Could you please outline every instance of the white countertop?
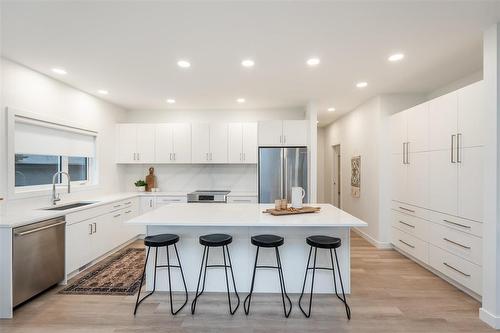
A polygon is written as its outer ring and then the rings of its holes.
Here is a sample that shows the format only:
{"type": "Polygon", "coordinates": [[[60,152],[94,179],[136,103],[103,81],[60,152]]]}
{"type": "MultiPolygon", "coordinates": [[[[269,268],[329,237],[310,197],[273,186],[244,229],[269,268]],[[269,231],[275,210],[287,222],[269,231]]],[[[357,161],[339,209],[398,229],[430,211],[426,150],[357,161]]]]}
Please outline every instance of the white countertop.
{"type": "Polygon", "coordinates": [[[280,216],[274,216],[262,212],[268,208],[273,208],[274,204],[242,204],[206,203],[190,203],[186,204],[178,204],[165,206],[132,219],[125,223],[154,226],[264,226],[268,227],[283,226],[318,227],[366,227],[367,223],[329,204],[311,204],[311,206],[321,207],[320,212],[315,213],[280,216]]]}

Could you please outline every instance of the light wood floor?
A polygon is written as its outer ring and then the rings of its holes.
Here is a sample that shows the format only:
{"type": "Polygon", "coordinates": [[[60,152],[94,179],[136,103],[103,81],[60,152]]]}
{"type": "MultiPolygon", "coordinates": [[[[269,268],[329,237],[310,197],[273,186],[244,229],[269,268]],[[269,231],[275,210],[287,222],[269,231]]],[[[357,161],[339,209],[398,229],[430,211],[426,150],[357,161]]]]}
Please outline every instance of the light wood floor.
{"type": "Polygon", "coordinates": [[[283,317],[280,298],[276,295],[255,295],[252,300],[252,314],[246,317],[241,307],[233,317],[227,313],[227,302],[224,294],[205,294],[198,303],[196,316],[192,316],[187,307],[175,317],[169,314],[168,294],[154,295],[142,304],[136,317],[132,315],[135,298],[130,296],[88,296],[58,295],[55,288],[16,310],[14,320],[0,320],[0,332],[191,332],[263,332],[279,333],[284,332],[312,332],[316,333],[333,332],[495,332],[478,319],[479,303],[418,265],[392,250],[377,250],[357,235],[352,234],[352,295],[348,297],[352,312],[352,321],[347,321],[342,304],[336,298],[329,296],[315,297],[311,319],[306,319],[296,305],[297,295],[293,295],[294,308],[289,319],[283,317]]]}

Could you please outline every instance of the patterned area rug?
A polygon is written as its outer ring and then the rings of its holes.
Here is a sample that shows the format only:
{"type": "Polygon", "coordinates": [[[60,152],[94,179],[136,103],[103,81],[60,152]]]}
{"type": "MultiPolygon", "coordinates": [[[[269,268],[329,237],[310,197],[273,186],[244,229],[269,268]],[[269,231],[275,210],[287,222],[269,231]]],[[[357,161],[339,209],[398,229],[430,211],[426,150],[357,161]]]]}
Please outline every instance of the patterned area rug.
{"type": "Polygon", "coordinates": [[[90,272],[81,277],[59,292],[61,294],[88,295],[133,295],[140,289],[140,283],[145,257],[145,249],[130,248],[122,251],[92,268],[90,272]]]}

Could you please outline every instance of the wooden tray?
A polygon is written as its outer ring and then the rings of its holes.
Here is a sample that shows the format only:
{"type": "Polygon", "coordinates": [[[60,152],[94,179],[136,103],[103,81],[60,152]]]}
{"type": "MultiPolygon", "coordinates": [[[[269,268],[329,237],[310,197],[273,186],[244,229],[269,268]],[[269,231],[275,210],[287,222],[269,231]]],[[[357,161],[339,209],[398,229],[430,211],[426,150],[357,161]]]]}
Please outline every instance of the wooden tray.
{"type": "Polygon", "coordinates": [[[287,208],[287,210],[277,210],[273,208],[271,209],[267,209],[263,211],[264,213],[268,213],[274,216],[292,215],[299,214],[303,214],[319,212],[321,208],[319,207],[311,207],[304,206],[304,207],[299,209],[291,208],[287,208]]]}

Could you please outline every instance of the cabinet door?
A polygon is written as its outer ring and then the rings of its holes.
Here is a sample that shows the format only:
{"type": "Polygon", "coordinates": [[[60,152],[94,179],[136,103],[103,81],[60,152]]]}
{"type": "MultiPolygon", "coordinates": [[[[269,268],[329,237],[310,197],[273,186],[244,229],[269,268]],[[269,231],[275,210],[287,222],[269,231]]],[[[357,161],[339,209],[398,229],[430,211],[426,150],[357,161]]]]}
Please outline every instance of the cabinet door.
{"type": "Polygon", "coordinates": [[[403,154],[403,143],[407,142],[407,115],[406,111],[402,111],[391,116],[390,120],[391,142],[391,152],[394,154],[403,154]]]}
{"type": "Polygon", "coordinates": [[[155,134],[155,163],[173,163],[173,128],[172,124],[157,124],[155,134]]]}
{"type": "Polygon", "coordinates": [[[259,146],[279,146],[283,145],[282,140],[283,142],[283,121],[279,120],[274,121],[262,121],[258,123],[258,140],[259,146]]]}
{"type": "Polygon", "coordinates": [[[191,163],[191,125],[188,123],[175,123],[177,124],[172,124],[173,128],[173,159],[174,163],[191,163]]]}
{"type": "Polygon", "coordinates": [[[257,123],[243,123],[242,125],[243,157],[243,162],[248,163],[257,164],[258,145],[257,140],[258,134],[257,123]]]}
{"type": "Polygon", "coordinates": [[[457,133],[457,92],[453,92],[437,98],[429,102],[429,146],[430,150],[440,150],[451,149],[451,136],[457,133]]]}
{"type": "Polygon", "coordinates": [[[460,133],[460,145],[463,147],[472,147],[484,145],[484,139],[483,135],[485,124],[484,115],[485,111],[484,94],[484,86],[483,81],[478,82],[463,88],[458,91],[458,133],[460,133]]]}
{"type": "Polygon", "coordinates": [[[228,163],[243,163],[243,125],[240,123],[229,123],[228,126],[228,163]]]}
{"type": "Polygon", "coordinates": [[[153,196],[149,197],[141,197],[140,200],[140,213],[143,214],[156,208],[156,201],[155,197],[151,197],[153,196]]]}
{"type": "Polygon", "coordinates": [[[429,150],[429,104],[425,102],[424,104],[418,105],[406,111],[407,115],[407,135],[408,149],[410,153],[415,152],[421,152],[429,150]]]}
{"type": "Polygon", "coordinates": [[[226,123],[215,123],[210,125],[210,163],[228,163],[228,127],[226,123]]]}
{"type": "Polygon", "coordinates": [[[451,163],[451,150],[429,151],[429,207],[433,210],[453,215],[457,215],[458,193],[458,186],[457,163],[451,163]]]}
{"type": "Polygon", "coordinates": [[[417,153],[409,153],[408,157],[407,172],[406,197],[407,203],[422,207],[428,207],[429,171],[429,152],[421,152],[417,153]]]}
{"type": "Polygon", "coordinates": [[[283,123],[283,144],[287,146],[306,146],[308,141],[307,139],[308,127],[308,120],[284,120],[283,123]]]}
{"type": "Polygon", "coordinates": [[[207,124],[192,124],[192,159],[192,163],[209,163],[210,143],[210,126],[207,124]]]}
{"type": "Polygon", "coordinates": [[[137,149],[138,159],[140,163],[149,163],[154,162],[155,154],[155,125],[151,124],[137,124],[137,149]]]}
{"type": "Polygon", "coordinates": [[[403,154],[392,154],[391,157],[392,158],[391,165],[391,174],[392,196],[392,200],[395,200],[403,202],[407,202],[407,165],[403,163],[403,154]]]}
{"type": "Polygon", "coordinates": [[[137,128],[136,124],[118,124],[117,127],[118,134],[117,137],[118,154],[117,158],[119,163],[133,163],[137,162],[137,128]]]}
{"type": "Polygon", "coordinates": [[[483,152],[483,147],[475,147],[471,148],[462,148],[459,155],[458,172],[458,216],[481,222],[483,221],[483,152]]]}
{"type": "Polygon", "coordinates": [[[85,221],[66,226],[66,273],[70,273],[87,264],[90,260],[90,250],[91,246],[90,241],[92,231],[91,226],[91,222],[85,221]]]}

